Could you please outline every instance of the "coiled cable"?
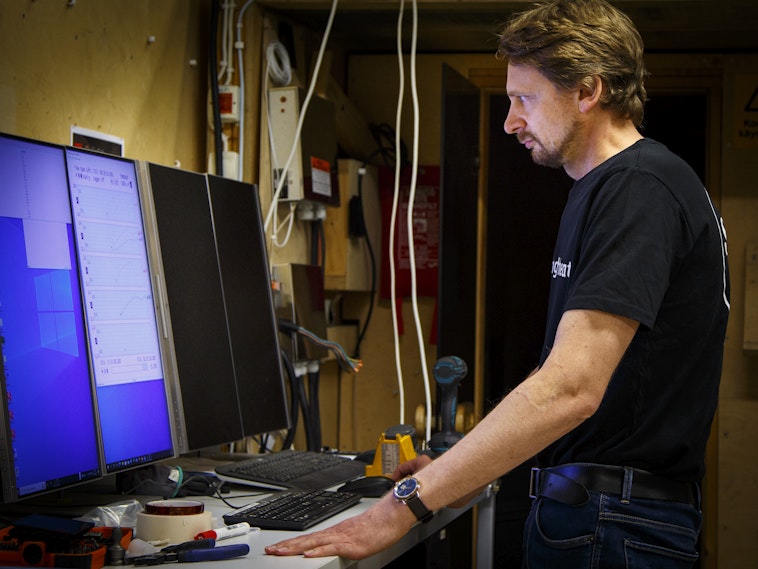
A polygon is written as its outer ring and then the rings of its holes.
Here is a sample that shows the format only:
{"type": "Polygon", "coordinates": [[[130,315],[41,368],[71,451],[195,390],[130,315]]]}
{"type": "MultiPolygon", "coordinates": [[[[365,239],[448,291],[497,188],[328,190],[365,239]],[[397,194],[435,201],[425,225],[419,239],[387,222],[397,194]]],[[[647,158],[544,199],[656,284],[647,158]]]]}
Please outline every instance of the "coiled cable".
{"type": "Polygon", "coordinates": [[[266,54],[266,58],[268,74],[273,84],[278,87],[283,87],[289,85],[292,79],[292,74],[290,60],[288,52],[285,46],[280,41],[273,41],[267,45],[266,54]]]}

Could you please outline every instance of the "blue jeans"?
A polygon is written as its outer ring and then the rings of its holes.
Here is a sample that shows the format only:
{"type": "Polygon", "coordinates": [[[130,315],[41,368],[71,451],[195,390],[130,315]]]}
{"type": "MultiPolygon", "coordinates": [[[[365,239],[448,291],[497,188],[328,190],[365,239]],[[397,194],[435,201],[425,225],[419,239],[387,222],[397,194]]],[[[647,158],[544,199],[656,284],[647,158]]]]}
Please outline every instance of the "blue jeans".
{"type": "Polygon", "coordinates": [[[703,515],[697,508],[687,504],[633,498],[630,503],[622,503],[619,497],[590,491],[590,502],[576,507],[544,497],[535,499],[524,530],[524,557],[522,569],[678,569],[691,568],[698,558],[697,543],[703,515]]]}

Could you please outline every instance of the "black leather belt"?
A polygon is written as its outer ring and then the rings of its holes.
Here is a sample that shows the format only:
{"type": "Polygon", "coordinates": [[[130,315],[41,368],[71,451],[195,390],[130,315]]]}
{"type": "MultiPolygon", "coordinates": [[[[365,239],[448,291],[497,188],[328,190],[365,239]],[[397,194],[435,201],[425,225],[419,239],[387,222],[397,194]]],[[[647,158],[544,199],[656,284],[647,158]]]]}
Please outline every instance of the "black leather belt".
{"type": "Polygon", "coordinates": [[[589,491],[615,495],[621,497],[623,503],[635,498],[659,500],[684,503],[699,508],[699,491],[696,484],[677,481],[634,468],[577,463],[542,469],[532,468],[530,485],[530,497],[547,497],[569,505],[581,505],[589,501],[589,491]]]}

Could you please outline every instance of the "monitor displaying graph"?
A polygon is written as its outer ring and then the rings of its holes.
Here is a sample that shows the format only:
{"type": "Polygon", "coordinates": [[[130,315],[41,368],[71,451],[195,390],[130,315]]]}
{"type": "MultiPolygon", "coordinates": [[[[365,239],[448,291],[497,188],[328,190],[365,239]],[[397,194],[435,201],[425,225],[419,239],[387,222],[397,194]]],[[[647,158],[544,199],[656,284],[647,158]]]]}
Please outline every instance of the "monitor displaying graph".
{"type": "Polygon", "coordinates": [[[159,329],[144,231],[136,165],[134,161],[74,148],[66,148],[66,156],[73,218],[80,264],[80,273],[99,414],[106,474],[169,457],[175,454],[172,436],[172,424],[160,348],[159,329]]]}

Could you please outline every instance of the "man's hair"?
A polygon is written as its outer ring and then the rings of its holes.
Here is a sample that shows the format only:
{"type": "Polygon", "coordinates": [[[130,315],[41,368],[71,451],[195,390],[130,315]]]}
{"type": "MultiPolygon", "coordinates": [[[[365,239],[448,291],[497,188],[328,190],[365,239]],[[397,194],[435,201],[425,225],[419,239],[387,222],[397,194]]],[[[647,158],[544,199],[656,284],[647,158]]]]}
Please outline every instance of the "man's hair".
{"type": "Polygon", "coordinates": [[[603,0],[555,0],[540,4],[527,11],[514,15],[500,32],[497,55],[515,65],[526,65],[535,67],[558,88],[573,89],[583,85],[592,88],[594,75],[600,77],[605,87],[600,105],[641,126],[646,98],[644,79],[647,74],[643,59],[643,43],[640,35],[630,18],[603,0]]]}

